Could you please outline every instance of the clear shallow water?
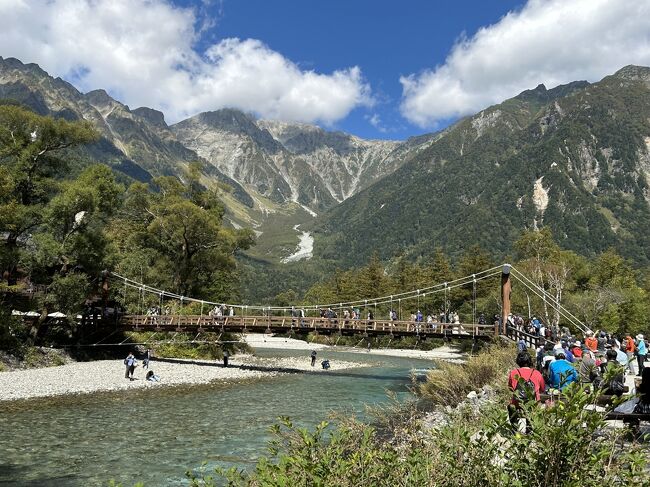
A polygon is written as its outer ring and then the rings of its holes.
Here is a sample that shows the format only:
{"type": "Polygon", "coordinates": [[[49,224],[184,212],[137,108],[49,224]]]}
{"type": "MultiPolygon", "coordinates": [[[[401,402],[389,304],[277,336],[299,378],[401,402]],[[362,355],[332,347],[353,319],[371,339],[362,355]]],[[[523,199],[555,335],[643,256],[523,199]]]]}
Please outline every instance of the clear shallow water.
{"type": "MultiPolygon", "coordinates": [[[[171,387],[133,392],[106,393],[54,399],[0,403],[0,486],[72,486],[105,485],[110,478],[129,486],[140,480],[147,486],[185,485],[184,471],[188,468],[198,468],[204,460],[210,465],[252,467],[256,459],[266,454],[266,445],[270,437],[268,429],[282,415],[289,416],[299,426],[314,426],[334,410],[363,415],[366,406],[388,402],[387,391],[393,391],[400,397],[408,396],[409,370],[432,367],[431,361],[326,351],[319,353],[319,361],[324,358],[372,362],[373,366],[323,374],[295,374],[234,384],[214,384],[186,387],[171,387]]],[[[308,352],[273,351],[257,351],[262,356],[304,356],[308,362],[308,352]]]]}

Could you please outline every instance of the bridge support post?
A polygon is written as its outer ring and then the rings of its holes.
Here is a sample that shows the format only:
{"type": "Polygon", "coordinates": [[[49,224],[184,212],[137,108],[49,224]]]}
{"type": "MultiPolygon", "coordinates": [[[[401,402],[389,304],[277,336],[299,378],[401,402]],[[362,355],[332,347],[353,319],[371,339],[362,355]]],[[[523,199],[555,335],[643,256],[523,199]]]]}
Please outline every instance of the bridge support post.
{"type": "Polygon", "coordinates": [[[502,269],[501,288],[502,305],[501,328],[500,332],[505,336],[507,332],[507,321],[508,317],[511,312],[511,287],[510,274],[511,264],[505,264],[502,269]]]}

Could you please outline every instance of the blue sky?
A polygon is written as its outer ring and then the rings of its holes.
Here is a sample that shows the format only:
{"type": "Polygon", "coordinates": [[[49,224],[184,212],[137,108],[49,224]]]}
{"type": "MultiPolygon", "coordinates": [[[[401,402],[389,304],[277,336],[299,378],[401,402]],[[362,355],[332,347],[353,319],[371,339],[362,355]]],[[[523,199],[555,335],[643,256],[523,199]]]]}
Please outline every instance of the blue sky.
{"type": "Polygon", "coordinates": [[[67,79],[83,92],[101,88],[132,108],[146,106],[161,110],[170,124],[202,112],[227,107],[240,109],[262,118],[318,124],[328,129],[345,131],[366,138],[402,139],[442,128],[452,122],[543,83],[549,88],[576,80],[596,81],[628,64],[650,65],[650,0],[497,0],[416,1],[356,0],[304,1],[292,0],[1,0],[0,11],[4,29],[0,30],[0,56],[36,63],[52,75],[67,79]]]}
{"type": "MultiPolygon", "coordinates": [[[[328,73],[348,66],[359,66],[365,78],[371,86],[377,102],[373,108],[357,107],[344,119],[335,123],[332,127],[366,138],[393,138],[400,139],[430,131],[412,124],[401,115],[399,107],[402,93],[399,77],[443,63],[454,44],[463,35],[471,36],[482,26],[493,24],[509,11],[518,9],[526,2],[509,0],[490,1],[480,0],[460,0],[443,2],[407,0],[399,2],[383,0],[367,0],[315,2],[310,1],[226,0],[208,5],[208,14],[216,20],[216,25],[203,34],[199,46],[200,51],[221,39],[231,37],[260,39],[272,49],[281,53],[305,69],[328,73]],[[383,132],[370,124],[368,118],[376,114],[380,119],[383,132]]],[[[197,2],[183,1],[178,5],[189,6],[197,2]]]]}

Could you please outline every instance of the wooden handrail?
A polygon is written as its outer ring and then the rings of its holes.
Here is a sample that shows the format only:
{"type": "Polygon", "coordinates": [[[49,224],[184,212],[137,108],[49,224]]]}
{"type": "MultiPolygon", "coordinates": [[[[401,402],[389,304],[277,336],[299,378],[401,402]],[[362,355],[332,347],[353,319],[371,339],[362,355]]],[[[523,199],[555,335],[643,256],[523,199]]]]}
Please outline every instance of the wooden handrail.
{"type": "Polygon", "coordinates": [[[329,329],[343,331],[377,331],[395,333],[417,334],[474,335],[484,336],[492,335],[494,329],[492,325],[485,325],[461,323],[433,323],[375,319],[371,320],[334,318],[302,317],[289,318],[282,316],[234,316],[218,317],[195,315],[126,315],[122,317],[122,324],[133,327],[154,326],[160,328],[173,327],[178,328],[199,326],[204,327],[217,326],[222,328],[231,327],[243,328],[247,330],[277,328],[284,329],[329,329]]]}

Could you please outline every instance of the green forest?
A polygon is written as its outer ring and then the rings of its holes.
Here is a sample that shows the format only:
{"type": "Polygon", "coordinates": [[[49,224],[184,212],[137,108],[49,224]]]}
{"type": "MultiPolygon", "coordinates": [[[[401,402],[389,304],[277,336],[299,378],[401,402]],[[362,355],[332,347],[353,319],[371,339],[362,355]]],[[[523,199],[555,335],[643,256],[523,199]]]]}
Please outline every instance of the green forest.
{"type": "MultiPolygon", "coordinates": [[[[220,189],[206,189],[199,181],[200,165],[188,164],[183,180],[169,176],[156,178],[149,184],[134,182],[116,174],[107,166],[83,159],[75,149],[97,139],[98,135],[90,123],[40,116],[19,106],[10,104],[0,106],[0,264],[2,271],[0,293],[2,318],[0,330],[3,348],[10,348],[25,340],[33,343],[48,312],[57,311],[73,318],[86,307],[99,299],[103,270],[114,271],[180,294],[200,298],[211,297],[231,301],[240,300],[236,255],[254,243],[254,234],[248,229],[236,230],[223,226],[224,208],[217,194],[220,189]],[[37,310],[41,317],[30,330],[23,330],[7,316],[12,309],[37,310]]],[[[76,320],[70,317],[66,334],[70,337],[76,333],[76,320]]],[[[126,300],[132,307],[137,303],[126,300]]]]}

